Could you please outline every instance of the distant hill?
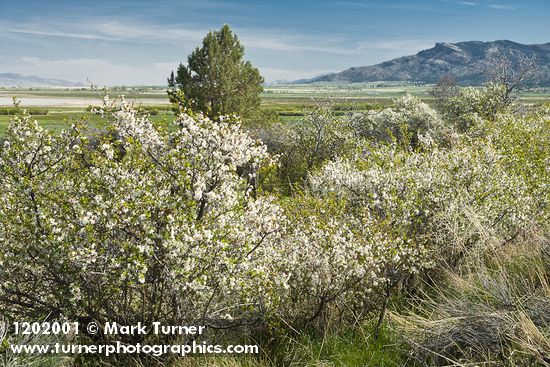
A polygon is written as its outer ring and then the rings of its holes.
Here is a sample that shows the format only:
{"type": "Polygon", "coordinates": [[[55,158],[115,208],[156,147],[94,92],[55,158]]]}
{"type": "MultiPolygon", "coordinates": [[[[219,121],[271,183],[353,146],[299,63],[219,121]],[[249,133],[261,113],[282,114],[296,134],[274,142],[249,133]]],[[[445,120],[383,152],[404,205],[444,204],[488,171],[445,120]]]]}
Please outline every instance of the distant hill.
{"type": "Polygon", "coordinates": [[[59,79],[53,79],[43,78],[35,76],[29,76],[13,73],[0,73],[0,87],[44,87],[81,87],[86,86],[81,83],[77,83],[59,79]]]}
{"type": "Polygon", "coordinates": [[[319,76],[312,79],[297,81],[302,83],[321,82],[334,82],[347,83],[385,81],[401,81],[425,83],[436,83],[444,74],[452,74],[460,85],[479,85],[487,81],[488,68],[493,64],[497,55],[502,54],[506,55],[513,63],[517,64],[522,56],[535,57],[537,69],[537,84],[541,86],[550,86],[550,43],[530,45],[526,45],[504,40],[491,42],[472,41],[456,43],[436,43],[435,47],[419,52],[415,55],[402,57],[371,66],[353,67],[339,73],[319,76]]]}

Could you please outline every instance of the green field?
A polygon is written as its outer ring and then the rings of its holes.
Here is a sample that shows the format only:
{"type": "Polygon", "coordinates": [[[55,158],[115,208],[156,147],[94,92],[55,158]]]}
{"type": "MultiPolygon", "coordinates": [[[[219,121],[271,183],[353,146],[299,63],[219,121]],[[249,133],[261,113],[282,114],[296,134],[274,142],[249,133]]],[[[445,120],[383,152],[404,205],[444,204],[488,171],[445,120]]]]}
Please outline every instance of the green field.
{"type": "MultiPolygon", "coordinates": [[[[319,101],[330,100],[338,114],[352,111],[363,111],[369,109],[376,109],[392,103],[392,100],[409,93],[422,99],[429,103],[432,99],[429,93],[431,85],[408,85],[378,82],[377,83],[339,84],[302,84],[267,86],[261,96],[263,107],[276,112],[283,121],[295,122],[304,116],[305,111],[319,101]]],[[[166,119],[171,120],[173,116],[165,89],[161,87],[121,87],[96,91],[88,88],[76,89],[0,89],[0,106],[11,106],[13,96],[20,100],[21,108],[47,110],[47,114],[39,114],[34,117],[44,126],[55,131],[59,131],[75,120],[85,118],[95,125],[102,125],[102,119],[87,111],[88,105],[100,105],[101,96],[106,94],[112,97],[123,95],[127,101],[133,102],[138,106],[156,107],[159,113],[150,117],[155,121],[166,119]]],[[[523,93],[521,97],[522,102],[529,104],[538,104],[550,101],[550,88],[523,93]]],[[[0,136],[4,135],[11,117],[7,115],[0,115],[0,136]]]]}
{"type": "MultiPolygon", "coordinates": [[[[69,108],[65,107],[47,107],[47,114],[42,114],[32,115],[32,117],[38,121],[40,125],[54,131],[59,132],[63,129],[71,125],[72,122],[84,120],[89,122],[93,126],[99,127],[105,124],[104,119],[98,115],[88,112],[86,108],[82,107],[73,107],[69,108]]],[[[151,116],[151,120],[154,122],[164,119],[171,121],[173,118],[173,112],[169,111],[160,111],[159,113],[151,116]]],[[[7,115],[0,115],[0,136],[4,135],[13,116],[7,115]]],[[[32,111],[32,108],[28,109],[32,111]]]]}

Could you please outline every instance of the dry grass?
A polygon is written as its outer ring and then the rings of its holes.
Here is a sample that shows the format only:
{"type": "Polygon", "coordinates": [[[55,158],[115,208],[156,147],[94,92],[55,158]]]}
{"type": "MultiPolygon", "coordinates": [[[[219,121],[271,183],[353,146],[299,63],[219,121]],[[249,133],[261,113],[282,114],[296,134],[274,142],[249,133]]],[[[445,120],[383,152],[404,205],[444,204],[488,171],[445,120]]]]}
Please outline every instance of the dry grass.
{"type": "Polygon", "coordinates": [[[464,366],[479,365],[502,366],[550,366],[550,239],[548,235],[531,233],[529,237],[515,243],[507,243],[497,247],[490,243],[482,252],[473,253],[461,268],[447,271],[443,283],[428,286],[424,294],[415,300],[410,311],[405,315],[391,314],[391,319],[404,333],[411,347],[410,360],[423,366],[464,366]]]}

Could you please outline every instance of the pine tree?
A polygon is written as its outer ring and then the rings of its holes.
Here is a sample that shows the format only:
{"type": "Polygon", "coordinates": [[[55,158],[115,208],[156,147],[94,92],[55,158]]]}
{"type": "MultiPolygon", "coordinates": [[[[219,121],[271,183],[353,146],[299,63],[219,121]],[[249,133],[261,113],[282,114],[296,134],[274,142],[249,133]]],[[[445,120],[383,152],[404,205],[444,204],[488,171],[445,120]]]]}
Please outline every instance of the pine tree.
{"type": "Polygon", "coordinates": [[[197,47],[188,57],[186,66],[181,62],[176,73],[172,72],[168,80],[170,89],[169,94],[173,101],[183,94],[186,106],[197,112],[201,111],[211,118],[215,119],[222,115],[236,114],[242,117],[251,116],[260,106],[260,94],[263,90],[263,79],[258,70],[248,61],[243,60],[244,48],[240,43],[238,37],[233,33],[228,25],[224,25],[219,31],[212,30],[205,37],[201,48],[197,47]]]}

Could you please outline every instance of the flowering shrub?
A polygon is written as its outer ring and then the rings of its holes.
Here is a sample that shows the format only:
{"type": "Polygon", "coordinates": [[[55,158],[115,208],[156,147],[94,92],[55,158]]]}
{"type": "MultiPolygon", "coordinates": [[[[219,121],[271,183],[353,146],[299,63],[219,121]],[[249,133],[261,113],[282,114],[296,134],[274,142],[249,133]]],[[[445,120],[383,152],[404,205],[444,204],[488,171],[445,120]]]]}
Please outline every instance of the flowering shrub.
{"type": "MultiPolygon", "coordinates": [[[[486,228],[493,228],[498,237],[504,239],[512,235],[528,220],[537,218],[537,210],[541,199],[530,190],[523,179],[507,171],[505,157],[501,156],[490,141],[472,143],[463,143],[451,149],[432,146],[421,152],[411,152],[399,149],[394,145],[371,150],[351,160],[339,160],[329,163],[317,174],[311,177],[312,190],[322,195],[334,195],[347,202],[350,213],[363,221],[370,231],[377,230],[396,243],[389,248],[396,248],[393,252],[395,259],[408,259],[407,263],[400,263],[398,268],[406,272],[414,272],[430,263],[438,252],[444,261],[454,261],[456,256],[462,256],[462,250],[448,248],[450,244],[461,244],[467,247],[474,246],[480,235],[472,224],[469,213],[475,213],[477,220],[481,220],[486,228]]],[[[386,252],[389,247],[385,243],[382,247],[386,252]]]]}
{"type": "Polygon", "coordinates": [[[286,244],[281,250],[281,257],[278,261],[289,273],[288,288],[278,310],[279,316],[297,327],[302,327],[322,316],[327,315],[327,309],[340,308],[339,314],[346,314],[363,306],[365,298],[379,281],[378,268],[379,259],[375,257],[370,238],[361,237],[363,233],[359,232],[353,222],[354,218],[346,215],[345,208],[329,198],[323,199],[304,194],[286,205],[286,209],[291,225],[285,240],[286,244]]]}
{"type": "Polygon", "coordinates": [[[450,123],[459,131],[465,132],[483,122],[483,120],[494,120],[497,114],[509,112],[509,106],[505,100],[506,87],[502,85],[490,83],[482,88],[468,87],[460,88],[457,93],[442,102],[440,107],[445,118],[450,123]]]}
{"type": "Polygon", "coordinates": [[[358,114],[354,114],[351,119],[351,123],[357,131],[359,136],[368,137],[371,141],[382,142],[386,142],[397,141],[406,146],[411,146],[416,147],[419,143],[419,139],[428,134],[433,138],[438,140],[442,139],[449,133],[437,111],[432,108],[418,98],[408,94],[395,100],[395,106],[378,112],[371,112],[358,114]]]}
{"type": "Polygon", "coordinates": [[[287,277],[273,272],[272,256],[284,231],[284,216],[281,209],[268,197],[253,198],[246,178],[238,174],[238,168],[246,165],[258,168],[272,162],[264,146],[240,131],[238,122],[225,121],[213,122],[201,116],[178,115],[171,133],[157,128],[144,116],[140,116],[123,101],[113,103],[112,109],[103,112],[112,119],[110,134],[97,137],[94,145],[84,126],[75,125],[58,136],[45,130],[27,115],[17,117],[10,126],[0,156],[0,184],[4,190],[0,198],[0,294],[2,313],[48,315],[64,314],[69,317],[123,322],[151,321],[252,316],[262,314],[270,304],[277,301],[277,288],[282,286],[287,277]]]}
{"type": "Polygon", "coordinates": [[[330,101],[326,103],[317,103],[313,110],[309,111],[305,117],[295,129],[297,135],[300,152],[303,157],[307,170],[318,166],[327,160],[344,153],[349,147],[349,141],[352,136],[349,128],[346,119],[335,115],[330,101]]]}
{"type": "Polygon", "coordinates": [[[0,150],[0,252],[0,314],[43,316],[116,321],[125,324],[156,321],[209,320],[237,325],[241,321],[283,321],[295,329],[334,315],[352,316],[385,307],[391,294],[413,276],[440,266],[460,264],[476,248],[503,246],[533,228],[548,228],[550,200],[549,111],[546,106],[526,116],[497,113],[489,118],[477,114],[478,134],[455,134],[453,144],[444,144],[448,131],[437,113],[414,97],[406,96],[396,102],[396,107],[352,121],[332,121],[327,111],[313,118],[299,131],[303,149],[314,149],[298,158],[309,174],[303,191],[281,199],[265,195],[250,184],[274,163],[265,146],[241,130],[238,122],[224,117],[214,122],[200,115],[178,114],[170,128],[157,126],[122,100],[101,111],[110,123],[101,135],[79,123],[58,135],[41,128],[29,115],[15,116],[0,150]]]}

